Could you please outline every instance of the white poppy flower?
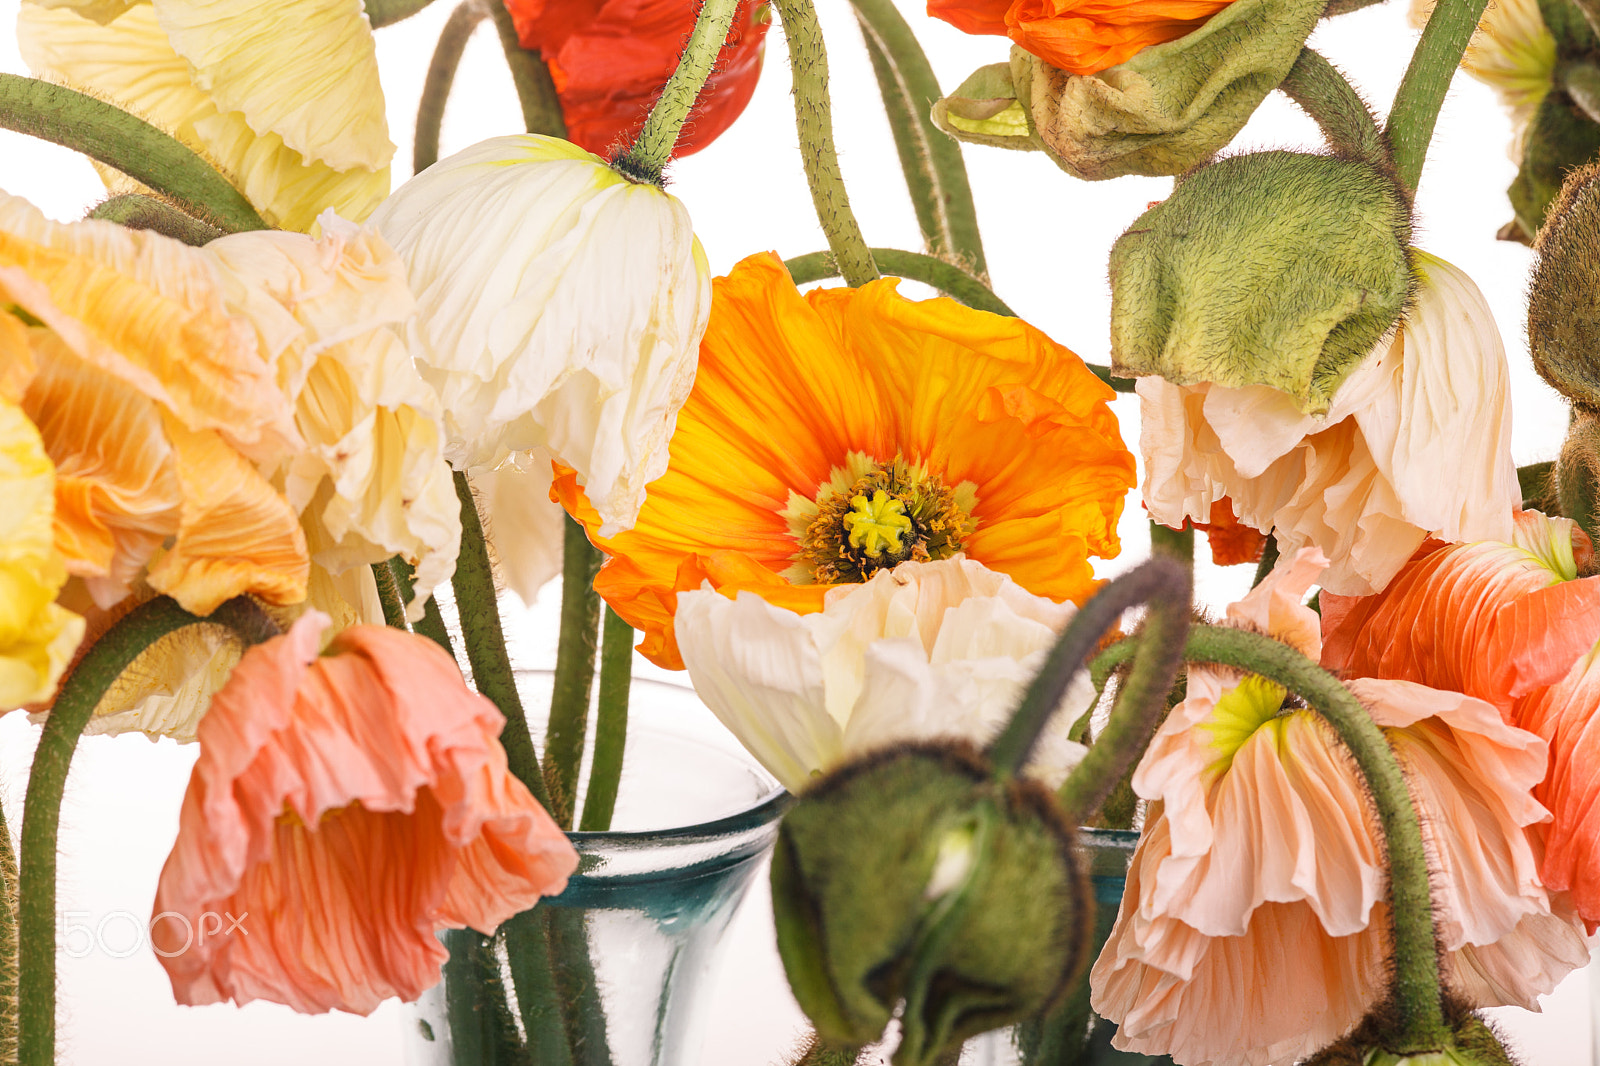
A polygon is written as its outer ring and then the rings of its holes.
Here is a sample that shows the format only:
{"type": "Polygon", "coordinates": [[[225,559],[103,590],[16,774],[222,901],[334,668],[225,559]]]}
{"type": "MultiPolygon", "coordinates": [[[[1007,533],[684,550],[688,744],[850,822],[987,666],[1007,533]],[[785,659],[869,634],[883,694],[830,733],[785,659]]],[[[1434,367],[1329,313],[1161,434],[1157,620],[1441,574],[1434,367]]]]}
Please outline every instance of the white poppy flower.
{"type": "Polygon", "coordinates": [[[523,135],[490,139],[442,161],[406,183],[371,218],[405,261],[418,312],[406,330],[411,352],[442,400],[448,432],[448,456],[457,469],[497,466],[506,456],[539,448],[575,471],[602,519],[604,537],[632,527],[649,483],[667,470],[667,444],[679,410],[690,389],[711,300],[710,270],[682,203],[655,186],[631,183],[595,156],[557,138],[523,135]]]}
{"type": "Polygon", "coordinates": [[[1508,540],[1521,495],[1510,451],[1511,427],[1508,368],[1498,328],[1480,291],[1466,274],[1442,260],[1417,252],[1414,261],[1421,289],[1416,306],[1346,379],[1323,417],[1305,416],[1290,396],[1266,386],[1231,388],[1208,383],[1180,387],[1157,377],[1140,377],[1144,500],[1154,520],[1176,528],[1187,518],[1208,522],[1213,502],[1228,497],[1241,523],[1275,535],[1285,558],[1309,544],[1320,548],[1331,560],[1322,587],[1344,595],[1368,595],[1382,589],[1424,540],[1508,540]]]}
{"type": "MultiPolygon", "coordinates": [[[[697,693],[761,763],[793,793],[849,756],[898,742],[953,735],[981,746],[994,739],[1076,608],[1028,593],[1009,578],[959,554],[943,561],[903,563],[864,582],[830,589],[821,612],[802,615],[773,605],[747,590],[732,599],[708,588],[680,593],[674,621],[680,649],[697,693]]],[[[1093,701],[1087,677],[1079,674],[1039,742],[1028,770],[1055,787],[1081,759],[1085,749],[1066,738],[1071,725],[1093,701]]]]}

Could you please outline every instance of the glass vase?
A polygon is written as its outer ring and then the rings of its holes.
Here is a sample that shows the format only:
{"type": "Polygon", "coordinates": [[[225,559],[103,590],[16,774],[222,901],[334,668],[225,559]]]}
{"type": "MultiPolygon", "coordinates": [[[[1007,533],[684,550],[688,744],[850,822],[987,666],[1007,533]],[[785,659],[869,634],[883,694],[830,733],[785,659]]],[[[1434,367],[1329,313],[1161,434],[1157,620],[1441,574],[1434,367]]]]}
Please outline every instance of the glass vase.
{"type": "MultiPolygon", "coordinates": [[[[569,833],[581,860],[565,891],[505,923],[493,938],[462,929],[443,934],[451,953],[443,982],[418,1001],[406,1039],[410,1066],[688,1066],[698,1061],[705,1002],[724,933],[770,847],[790,798],[713,718],[689,688],[637,679],[632,686],[625,760],[612,831],[569,833]]],[[[548,706],[550,675],[530,672],[518,677],[525,707],[548,706]]]]}

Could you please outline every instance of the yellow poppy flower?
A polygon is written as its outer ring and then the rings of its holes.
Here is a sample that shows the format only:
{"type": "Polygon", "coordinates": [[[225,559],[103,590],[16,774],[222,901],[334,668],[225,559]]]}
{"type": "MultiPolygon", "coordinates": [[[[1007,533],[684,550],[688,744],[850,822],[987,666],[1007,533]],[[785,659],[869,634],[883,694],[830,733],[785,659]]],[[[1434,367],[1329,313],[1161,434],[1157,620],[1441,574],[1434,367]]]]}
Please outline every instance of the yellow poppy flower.
{"type": "Polygon", "coordinates": [[[905,561],[949,558],[958,551],[1051,600],[1082,602],[1096,587],[1088,556],[1111,557],[1120,549],[1115,527],[1135,469],[1108,403],[1113,395],[1075,355],[1022,321],[974,311],[946,299],[913,302],[897,295],[895,279],[799,295],[778,257],[769,253],[748,258],[718,280],[693,390],[678,416],[667,472],[652,483],[634,529],[606,539],[598,536],[600,521],[571,470],[560,473],[552,490],[610,556],[595,589],[645,637],[639,649],[662,667],[683,668],[672,627],[678,592],[709,582],[729,597],[746,588],[780,607],[803,613],[821,610],[827,590],[905,561]]]}
{"type": "MultiPolygon", "coordinates": [[[[359,0],[284,0],[280,2],[173,0],[128,4],[98,0],[89,4],[23,3],[18,22],[18,45],[34,73],[104,97],[162,128],[215,163],[275,227],[308,231],[323,208],[331,207],[347,218],[363,220],[388,193],[393,144],[389,141],[372,35],[359,0]]],[[[127,191],[134,183],[114,172],[103,171],[114,191],[127,191]]]]}

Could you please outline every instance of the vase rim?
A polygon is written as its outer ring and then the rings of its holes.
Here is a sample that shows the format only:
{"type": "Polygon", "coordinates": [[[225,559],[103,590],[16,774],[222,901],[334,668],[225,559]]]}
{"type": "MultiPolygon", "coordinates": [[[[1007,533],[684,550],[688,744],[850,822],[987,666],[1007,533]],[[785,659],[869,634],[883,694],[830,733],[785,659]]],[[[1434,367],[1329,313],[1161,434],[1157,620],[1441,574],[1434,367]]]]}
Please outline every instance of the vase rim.
{"type": "Polygon", "coordinates": [[[611,843],[622,845],[671,842],[681,844],[715,840],[756,829],[775,821],[794,803],[794,797],[776,784],[771,792],[744,808],[708,821],[686,826],[646,830],[567,831],[566,835],[576,843],[611,843]]]}

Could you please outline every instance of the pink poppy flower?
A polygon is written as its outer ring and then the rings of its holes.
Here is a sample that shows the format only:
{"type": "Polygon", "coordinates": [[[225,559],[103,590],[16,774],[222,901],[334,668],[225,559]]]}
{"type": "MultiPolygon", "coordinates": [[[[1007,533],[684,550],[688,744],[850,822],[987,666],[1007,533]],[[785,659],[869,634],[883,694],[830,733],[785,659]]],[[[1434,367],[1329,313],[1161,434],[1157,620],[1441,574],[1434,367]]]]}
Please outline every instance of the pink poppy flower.
{"type": "Polygon", "coordinates": [[[151,936],[180,1004],[267,999],[312,1014],[336,1008],[365,1015],[390,996],[412,999],[437,982],[446,953],[435,932],[469,926],[487,933],[546,894],[561,892],[578,859],[564,834],[509,770],[497,738],[504,720],[491,703],[467,689],[453,660],[425,638],[378,626],[353,626],[337,635],[322,657],[317,650],[328,616],[308,610],[286,634],[248,650],[198,726],[201,751],[182,807],[179,836],[159,881],[151,936]]]}
{"type": "MultiPolygon", "coordinates": [[[[1356,1025],[1385,991],[1387,938],[1382,847],[1358,771],[1329,727],[1268,680],[1198,665],[1190,670],[1188,696],[1165,721],[1134,776],[1134,789],[1152,802],[1115,927],[1091,974],[1094,1008],[1119,1025],[1118,1046],[1138,1053],[1169,1053],[1180,1063],[1257,1066],[1303,1058],[1356,1025]]],[[[1571,916],[1552,904],[1537,872],[1537,843],[1527,830],[1550,817],[1529,792],[1543,777],[1546,753],[1540,738],[1510,726],[1483,700],[1407,682],[1367,680],[1350,686],[1389,738],[1416,795],[1435,869],[1435,899],[1453,990],[1478,1007],[1512,1002],[1530,1008],[1569,971],[1587,962],[1587,947],[1571,916]]],[[[1263,631],[1316,659],[1321,650],[1317,616],[1299,601],[1327,563],[1318,550],[1305,548],[1227,612],[1229,623],[1263,631]]]]}

